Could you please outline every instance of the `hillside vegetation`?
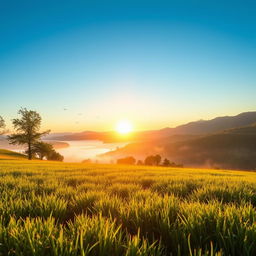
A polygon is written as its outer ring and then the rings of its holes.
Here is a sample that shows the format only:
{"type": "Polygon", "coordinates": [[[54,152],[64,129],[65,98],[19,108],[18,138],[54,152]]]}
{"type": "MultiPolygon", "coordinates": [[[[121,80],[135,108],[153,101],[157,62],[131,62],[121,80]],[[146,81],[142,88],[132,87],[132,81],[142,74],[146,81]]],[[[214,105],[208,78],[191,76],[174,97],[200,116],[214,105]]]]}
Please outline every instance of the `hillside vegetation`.
{"type": "Polygon", "coordinates": [[[90,255],[95,256],[126,255],[149,255],[256,255],[256,173],[243,171],[232,171],[200,169],[181,169],[158,167],[114,165],[69,164],[44,161],[10,161],[2,160],[0,164],[0,216],[0,255],[90,255]]]}

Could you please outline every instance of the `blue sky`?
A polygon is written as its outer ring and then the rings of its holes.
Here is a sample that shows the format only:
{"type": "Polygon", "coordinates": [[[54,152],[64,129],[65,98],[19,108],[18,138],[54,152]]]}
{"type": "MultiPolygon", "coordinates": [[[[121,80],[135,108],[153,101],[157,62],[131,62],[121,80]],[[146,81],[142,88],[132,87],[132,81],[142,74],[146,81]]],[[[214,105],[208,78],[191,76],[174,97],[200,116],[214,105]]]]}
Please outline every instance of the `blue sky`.
{"type": "Polygon", "coordinates": [[[43,126],[58,131],[111,130],[119,119],[127,118],[133,122],[136,129],[153,129],[176,125],[201,118],[207,119],[222,115],[233,115],[245,111],[256,110],[256,5],[254,1],[90,1],[0,1],[0,113],[10,126],[10,119],[16,116],[18,108],[23,107],[37,110],[43,117],[43,126]]]}

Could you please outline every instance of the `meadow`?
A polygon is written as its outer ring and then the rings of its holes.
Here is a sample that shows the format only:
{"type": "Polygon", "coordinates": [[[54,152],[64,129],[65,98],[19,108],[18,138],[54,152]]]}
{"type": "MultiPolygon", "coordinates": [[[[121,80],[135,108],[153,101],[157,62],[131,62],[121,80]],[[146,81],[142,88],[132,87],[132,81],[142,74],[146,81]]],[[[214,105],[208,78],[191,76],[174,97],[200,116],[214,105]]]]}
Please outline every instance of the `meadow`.
{"type": "Polygon", "coordinates": [[[198,169],[113,165],[60,163],[44,161],[28,161],[21,159],[17,160],[0,160],[0,255],[71,255],[114,256],[123,255],[127,256],[194,255],[256,255],[256,173],[243,171],[198,169]]]}

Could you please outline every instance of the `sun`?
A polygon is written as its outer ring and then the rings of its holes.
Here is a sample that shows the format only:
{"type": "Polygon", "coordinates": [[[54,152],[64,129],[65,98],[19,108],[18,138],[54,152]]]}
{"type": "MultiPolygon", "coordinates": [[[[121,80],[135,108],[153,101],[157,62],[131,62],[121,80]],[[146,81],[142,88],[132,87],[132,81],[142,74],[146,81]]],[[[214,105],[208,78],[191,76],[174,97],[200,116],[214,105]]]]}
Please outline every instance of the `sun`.
{"type": "Polygon", "coordinates": [[[118,122],[116,126],[116,131],[120,134],[127,134],[131,132],[132,132],[133,128],[133,126],[131,122],[128,120],[124,119],[119,121],[118,122]]]}

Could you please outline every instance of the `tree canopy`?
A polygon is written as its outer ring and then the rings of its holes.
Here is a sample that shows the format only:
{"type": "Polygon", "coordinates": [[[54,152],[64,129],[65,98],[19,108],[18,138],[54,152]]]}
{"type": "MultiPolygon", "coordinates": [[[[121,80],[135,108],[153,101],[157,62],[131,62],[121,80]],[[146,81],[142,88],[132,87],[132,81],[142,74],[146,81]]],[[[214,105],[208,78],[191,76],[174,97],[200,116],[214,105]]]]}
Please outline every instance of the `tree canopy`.
{"type": "Polygon", "coordinates": [[[130,156],[131,157],[128,157],[117,159],[117,164],[131,164],[132,165],[136,163],[136,159],[134,157],[130,156]]]}
{"type": "Polygon", "coordinates": [[[154,155],[156,156],[151,155],[147,157],[146,156],[145,162],[144,160],[145,165],[159,165],[161,162],[161,156],[159,155],[154,155]]]}
{"type": "Polygon", "coordinates": [[[32,145],[32,154],[36,157],[42,160],[48,156],[49,156],[52,150],[54,150],[52,145],[51,144],[40,141],[37,142],[32,145]]]}
{"type": "Polygon", "coordinates": [[[39,132],[41,124],[41,118],[40,114],[35,111],[31,110],[27,110],[26,108],[21,108],[18,112],[18,113],[21,117],[12,120],[13,125],[16,132],[16,133],[9,136],[8,137],[10,144],[18,144],[20,145],[25,144],[27,145],[27,149],[28,159],[31,160],[32,158],[33,153],[32,151],[32,147],[35,143],[39,141],[42,136],[47,134],[50,132],[49,130],[44,132],[39,132]]]}
{"type": "MultiPolygon", "coordinates": [[[[59,161],[63,161],[64,159],[64,157],[62,155],[55,151],[52,144],[47,143],[42,141],[37,141],[36,143],[32,144],[32,145],[31,149],[33,158],[39,159],[42,160],[46,160],[59,161]]],[[[29,153],[27,152],[26,152],[27,154],[29,153]]]]}

